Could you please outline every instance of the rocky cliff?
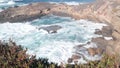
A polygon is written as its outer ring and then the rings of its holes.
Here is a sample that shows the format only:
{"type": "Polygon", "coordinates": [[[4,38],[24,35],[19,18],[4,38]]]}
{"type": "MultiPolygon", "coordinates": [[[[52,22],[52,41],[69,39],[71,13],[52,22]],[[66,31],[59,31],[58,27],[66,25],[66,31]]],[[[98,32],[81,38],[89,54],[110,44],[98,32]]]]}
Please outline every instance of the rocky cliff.
{"type": "Polygon", "coordinates": [[[8,22],[6,21],[11,22],[17,22],[28,21],[38,18],[47,14],[48,14],[48,13],[50,9],[48,8],[52,7],[52,4],[46,3],[32,3],[34,4],[30,4],[26,6],[16,7],[12,7],[7,9],[0,13],[0,22],[8,22]]]}
{"type": "Polygon", "coordinates": [[[110,24],[110,29],[108,28],[103,29],[103,31],[100,31],[104,34],[107,32],[105,31],[109,31],[108,34],[110,33],[113,38],[113,40],[109,40],[109,41],[104,40],[105,41],[107,41],[103,43],[103,38],[102,40],[101,38],[98,39],[93,39],[93,43],[94,42],[102,44],[99,46],[102,46],[106,48],[106,52],[113,53],[119,53],[120,51],[120,0],[96,0],[95,2],[87,4],[74,5],[58,4],[41,3],[36,3],[30,4],[26,6],[17,7],[9,8],[1,12],[0,13],[0,22],[8,22],[6,21],[13,22],[17,22],[33,20],[33,19],[40,18],[40,17],[48,14],[52,14],[62,16],[69,16],[75,19],[86,19],[91,20],[97,22],[106,22],[109,26],[110,24]],[[100,41],[102,42],[99,42],[100,41]]]}

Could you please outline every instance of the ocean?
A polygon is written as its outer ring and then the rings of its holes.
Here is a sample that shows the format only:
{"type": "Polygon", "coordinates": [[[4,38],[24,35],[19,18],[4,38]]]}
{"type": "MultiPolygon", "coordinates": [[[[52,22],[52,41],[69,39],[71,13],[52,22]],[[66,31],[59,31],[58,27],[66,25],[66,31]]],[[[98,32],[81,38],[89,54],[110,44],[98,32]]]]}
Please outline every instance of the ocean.
{"type": "Polygon", "coordinates": [[[80,3],[89,3],[94,1],[96,0],[0,0],[0,5],[3,4],[1,5],[5,4],[8,5],[18,3],[16,4],[21,4],[22,3],[27,4],[35,2],[48,2],[61,3],[65,3],[73,5],[72,4],[74,5],[80,3]]]}
{"type": "Polygon", "coordinates": [[[38,2],[62,2],[75,3],[86,3],[87,1],[87,3],[90,2],[95,1],[93,0],[23,0],[24,4],[25,3],[38,2]]]}
{"type": "Polygon", "coordinates": [[[0,2],[6,2],[10,1],[19,2],[27,3],[38,2],[92,2],[96,0],[0,0],[0,2]]]}
{"type": "Polygon", "coordinates": [[[69,5],[77,5],[87,3],[94,2],[96,0],[0,0],[0,11],[2,7],[2,9],[4,9],[9,7],[18,6],[24,5],[37,2],[44,2],[57,3],[65,3],[69,5]]]}
{"type": "MultiPolygon", "coordinates": [[[[48,58],[49,60],[49,62],[54,62],[60,64],[61,62],[66,63],[67,63],[68,58],[69,58],[74,54],[76,50],[75,48],[77,45],[84,44],[91,40],[92,38],[96,37],[100,37],[100,35],[98,35],[94,34],[94,33],[96,29],[100,29],[104,26],[106,26],[105,24],[95,23],[91,21],[87,20],[75,20],[69,17],[63,17],[51,15],[47,15],[39,19],[35,19],[35,20],[27,22],[20,22],[12,23],[8,22],[0,24],[0,40],[4,40],[7,42],[10,38],[18,44],[28,49],[27,53],[31,55],[36,55],[36,58],[48,58]],[[38,29],[41,28],[45,28],[50,26],[54,26],[55,25],[59,26],[62,28],[56,31],[58,32],[54,33],[48,33],[46,30],[42,29],[38,29]]],[[[1,0],[0,3],[1,11],[5,9],[2,8],[6,8],[17,5],[26,5],[26,3],[36,2],[40,2],[42,0],[27,0],[21,1],[17,0],[15,1],[1,0]]],[[[81,49],[79,53],[83,55],[84,55],[85,58],[89,60],[95,60],[100,59],[100,56],[96,55],[97,56],[90,56],[86,50],[84,50],[88,48],[91,47],[96,47],[96,45],[94,44],[92,44],[87,47],[84,47],[85,49],[81,49]]],[[[79,63],[88,63],[82,57],[80,60],[79,58],[79,63]]],[[[80,2],[80,4],[83,0],[80,1],[76,0],[76,2],[80,2]]],[[[49,2],[49,0],[44,0],[45,2],[49,2]]],[[[73,0],[69,0],[70,1],[68,2],[72,1],[73,0]]],[[[58,2],[57,0],[54,1],[58,2]]],[[[65,2],[68,1],[68,0],[65,1],[65,2]]],[[[51,0],[53,1],[55,0],[51,0]]],[[[87,1],[89,0],[85,0],[87,1]]]]}

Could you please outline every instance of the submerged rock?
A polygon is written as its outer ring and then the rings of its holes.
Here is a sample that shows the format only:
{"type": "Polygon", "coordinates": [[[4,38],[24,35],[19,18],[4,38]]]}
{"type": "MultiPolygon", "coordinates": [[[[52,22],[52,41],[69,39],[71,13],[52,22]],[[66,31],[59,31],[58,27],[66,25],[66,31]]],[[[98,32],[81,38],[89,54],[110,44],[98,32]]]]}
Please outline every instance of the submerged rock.
{"type": "Polygon", "coordinates": [[[49,33],[57,33],[58,30],[62,28],[61,26],[57,25],[50,25],[52,26],[43,27],[37,28],[40,30],[41,29],[45,30],[49,33]]]}

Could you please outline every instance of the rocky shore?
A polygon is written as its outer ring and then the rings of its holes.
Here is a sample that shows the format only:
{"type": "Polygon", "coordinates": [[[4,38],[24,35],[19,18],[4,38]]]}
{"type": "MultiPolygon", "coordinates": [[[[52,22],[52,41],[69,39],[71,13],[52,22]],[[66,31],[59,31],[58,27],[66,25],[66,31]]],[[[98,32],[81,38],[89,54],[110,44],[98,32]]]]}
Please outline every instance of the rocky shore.
{"type": "MultiPolygon", "coordinates": [[[[1,12],[0,13],[0,22],[2,23],[7,22],[11,22],[11,23],[15,22],[19,22],[30,21],[41,17],[42,16],[50,14],[61,16],[64,16],[71,17],[77,20],[82,19],[84,19],[91,20],[95,22],[100,22],[105,23],[109,25],[108,27],[103,27],[103,29],[101,30],[96,30],[96,34],[102,35],[102,37],[97,38],[93,38],[91,42],[95,43],[100,48],[104,51],[109,54],[120,54],[120,1],[118,0],[96,0],[95,2],[87,4],[74,5],[58,4],[42,3],[36,3],[30,4],[26,6],[22,6],[18,7],[9,8],[1,12]],[[112,39],[108,38],[111,37],[112,37],[112,39]]],[[[92,49],[88,49],[89,53],[92,55],[97,54],[95,53],[100,53],[101,50],[90,48],[92,49]],[[92,53],[95,52],[94,54],[92,53]]],[[[78,57],[74,55],[73,54],[74,60],[76,57],[79,58],[79,55],[78,57]]]]}

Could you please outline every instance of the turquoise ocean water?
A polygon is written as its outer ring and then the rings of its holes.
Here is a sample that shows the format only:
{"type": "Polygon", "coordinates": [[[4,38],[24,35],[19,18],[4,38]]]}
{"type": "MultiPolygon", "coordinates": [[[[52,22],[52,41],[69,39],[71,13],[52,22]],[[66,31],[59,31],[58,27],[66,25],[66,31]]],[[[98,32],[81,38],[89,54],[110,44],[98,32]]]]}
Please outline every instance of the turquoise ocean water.
{"type": "MultiPolygon", "coordinates": [[[[95,34],[94,35],[95,29],[101,29],[103,25],[104,27],[105,25],[106,24],[93,23],[92,21],[84,20],[75,20],[71,18],[67,17],[62,17],[50,15],[47,16],[45,16],[39,19],[34,20],[29,22],[21,22],[11,23],[7,22],[2,24],[0,24],[0,40],[3,40],[8,41],[9,39],[10,38],[18,44],[23,46],[24,48],[28,48],[28,49],[27,53],[29,54],[36,55],[37,58],[41,58],[40,57],[44,58],[48,58],[49,60],[50,61],[58,63],[65,62],[63,63],[67,63],[68,57],[69,59],[76,50],[74,47],[75,47],[78,45],[86,43],[91,40],[91,38],[100,36],[95,34]],[[49,34],[46,30],[40,29],[40,30],[37,28],[51,26],[53,25],[57,25],[63,27],[56,32],[58,33],[49,34]]],[[[17,1],[9,0],[1,0],[0,3],[1,11],[5,9],[6,8],[17,5],[23,6],[21,5],[26,5],[26,2],[27,4],[29,0],[20,1],[16,0],[17,1]]],[[[84,55],[87,59],[91,60],[98,59],[100,58],[97,56],[93,56],[95,57],[89,56],[89,55],[87,51],[80,51],[80,53],[84,55]]],[[[79,61],[79,63],[84,63],[86,62],[82,57],[79,61]]],[[[39,0],[33,0],[29,2],[37,2],[41,0],[39,0]]],[[[89,47],[96,46],[92,44],[93,45],[89,45],[91,46],[86,47],[86,49],[89,47]]],[[[76,0],[76,2],[80,2],[84,0],[78,1],[76,0]]],[[[49,0],[45,1],[47,2],[49,0]]],[[[59,2],[57,0],[55,1],[59,2]]],[[[70,0],[68,1],[71,2],[70,0]]],[[[53,1],[55,0],[51,0],[53,1]]]]}

